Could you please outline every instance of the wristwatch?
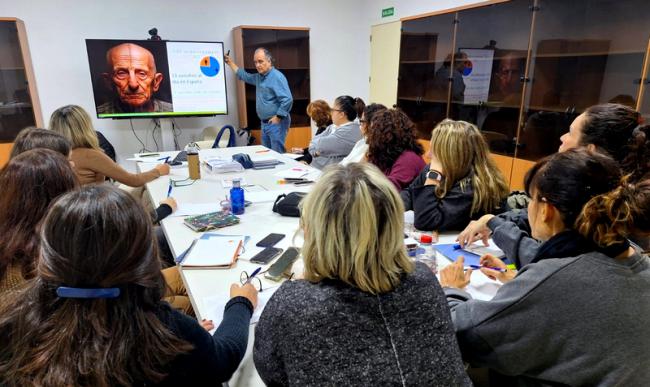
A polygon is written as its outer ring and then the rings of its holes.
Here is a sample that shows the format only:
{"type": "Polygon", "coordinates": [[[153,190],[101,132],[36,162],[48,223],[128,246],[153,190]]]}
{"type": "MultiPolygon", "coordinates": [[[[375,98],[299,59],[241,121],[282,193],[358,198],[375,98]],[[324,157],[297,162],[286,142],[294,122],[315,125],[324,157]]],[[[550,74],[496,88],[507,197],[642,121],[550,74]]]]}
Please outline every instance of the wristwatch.
{"type": "Polygon", "coordinates": [[[427,174],[427,178],[429,179],[437,182],[440,183],[444,180],[444,176],[439,172],[434,170],[430,170],[427,174]]]}

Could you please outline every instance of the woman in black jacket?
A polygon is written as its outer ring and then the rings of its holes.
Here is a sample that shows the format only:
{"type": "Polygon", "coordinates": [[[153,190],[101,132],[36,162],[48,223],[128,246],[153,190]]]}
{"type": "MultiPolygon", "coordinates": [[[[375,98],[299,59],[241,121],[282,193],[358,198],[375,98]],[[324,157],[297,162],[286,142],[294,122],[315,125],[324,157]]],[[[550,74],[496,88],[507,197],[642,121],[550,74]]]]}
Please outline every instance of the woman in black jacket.
{"type": "Polygon", "coordinates": [[[92,185],[63,195],[53,204],[43,222],[41,233],[41,252],[35,278],[26,289],[0,308],[0,385],[69,385],[98,386],[121,385],[214,385],[228,380],[241,361],[247,345],[250,318],[257,299],[257,291],[250,285],[231,285],[231,299],[225,307],[224,319],[213,337],[194,320],[174,310],[161,300],[164,284],[149,219],[144,210],[129,194],[107,185],[92,185]]]}
{"type": "Polygon", "coordinates": [[[417,229],[431,231],[461,230],[471,219],[476,219],[485,213],[503,212],[508,191],[504,177],[490,157],[487,144],[476,126],[467,122],[445,119],[435,127],[432,133],[430,151],[431,161],[409,187],[401,192],[405,210],[414,210],[414,225],[417,229]]]}

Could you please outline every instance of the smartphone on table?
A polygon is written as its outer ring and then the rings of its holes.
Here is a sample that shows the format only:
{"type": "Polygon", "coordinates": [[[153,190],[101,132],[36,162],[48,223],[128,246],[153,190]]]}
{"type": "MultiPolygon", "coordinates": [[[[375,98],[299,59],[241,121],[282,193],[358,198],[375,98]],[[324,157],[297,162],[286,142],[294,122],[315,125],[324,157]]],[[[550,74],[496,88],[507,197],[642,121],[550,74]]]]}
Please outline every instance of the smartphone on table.
{"type": "Polygon", "coordinates": [[[265,265],[271,261],[281,253],[284,249],[271,247],[268,247],[263,250],[251,258],[249,262],[261,264],[265,265]]]}
{"type": "Polygon", "coordinates": [[[257,247],[272,247],[285,237],[285,234],[271,233],[270,233],[256,244],[257,247]]]}
{"type": "Polygon", "coordinates": [[[288,274],[294,262],[298,259],[300,254],[300,249],[293,247],[289,247],[280,257],[276,262],[272,264],[265,274],[265,278],[275,281],[280,281],[283,277],[288,277],[288,274]]]}

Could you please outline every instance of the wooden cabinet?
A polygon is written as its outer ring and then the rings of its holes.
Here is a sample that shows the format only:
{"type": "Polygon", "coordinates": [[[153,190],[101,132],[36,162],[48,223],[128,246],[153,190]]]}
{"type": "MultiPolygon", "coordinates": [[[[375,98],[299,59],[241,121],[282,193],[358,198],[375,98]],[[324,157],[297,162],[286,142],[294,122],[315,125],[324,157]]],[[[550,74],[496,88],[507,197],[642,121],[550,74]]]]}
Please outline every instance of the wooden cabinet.
{"type": "MultiPolygon", "coordinates": [[[[310,100],[310,67],[309,44],[309,28],[251,26],[240,26],[233,29],[234,53],[235,62],[248,72],[255,73],[256,71],[253,61],[255,49],[263,47],[269,50],[274,58],[274,66],[286,76],[293,98],[293,105],[291,111],[291,127],[288,134],[285,146],[289,148],[307,146],[311,137],[310,120],[306,113],[306,108],[310,100]]],[[[260,120],[256,113],[255,104],[255,86],[245,84],[238,80],[237,89],[239,120],[240,127],[252,129],[257,141],[259,141],[260,120]]]]}
{"type": "Polygon", "coordinates": [[[650,5],[647,0],[513,0],[492,2],[422,17],[403,19],[398,86],[398,104],[416,123],[420,138],[428,138],[433,127],[445,117],[464,120],[476,124],[483,133],[498,164],[509,180],[513,189],[522,187],[524,173],[539,158],[556,152],[560,144],[560,136],[567,132],[573,119],[591,105],[609,102],[625,103],[639,110],[650,120],[649,67],[650,25],[647,21],[650,5]]]}
{"type": "Polygon", "coordinates": [[[454,30],[454,15],[448,14],[407,21],[402,24],[398,83],[397,104],[415,123],[419,138],[430,138],[431,131],[436,124],[448,115],[450,86],[450,71],[452,59],[452,42],[454,30]]]}
{"type": "Polygon", "coordinates": [[[24,24],[21,20],[14,18],[0,18],[0,165],[5,165],[14,139],[18,132],[27,126],[43,126],[43,122],[34,75],[31,63],[24,24]]]}

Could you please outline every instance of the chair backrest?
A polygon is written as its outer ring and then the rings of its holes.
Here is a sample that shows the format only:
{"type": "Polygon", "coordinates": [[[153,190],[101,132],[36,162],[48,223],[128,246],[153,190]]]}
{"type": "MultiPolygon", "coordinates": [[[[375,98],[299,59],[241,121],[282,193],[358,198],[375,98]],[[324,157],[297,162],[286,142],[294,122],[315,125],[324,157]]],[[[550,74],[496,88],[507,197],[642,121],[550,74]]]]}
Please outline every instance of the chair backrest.
{"type": "Polygon", "coordinates": [[[231,147],[235,146],[235,132],[234,128],[230,125],[226,125],[221,128],[214,141],[213,148],[218,148],[231,147]]]}

